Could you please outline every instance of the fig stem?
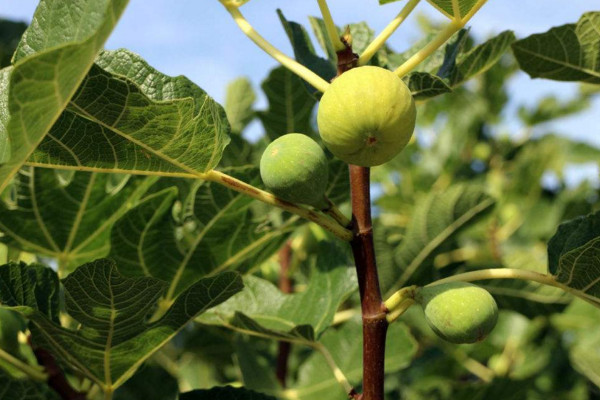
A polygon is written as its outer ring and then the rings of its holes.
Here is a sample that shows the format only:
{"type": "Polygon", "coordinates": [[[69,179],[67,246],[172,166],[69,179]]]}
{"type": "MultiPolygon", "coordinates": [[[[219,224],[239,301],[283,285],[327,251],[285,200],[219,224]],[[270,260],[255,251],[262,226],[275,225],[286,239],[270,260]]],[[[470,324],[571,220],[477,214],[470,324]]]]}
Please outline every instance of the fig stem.
{"type": "Polygon", "coordinates": [[[259,47],[282,65],[306,81],[318,90],[324,92],[329,87],[329,83],[306,67],[281,52],[259,34],[245,18],[236,6],[226,5],[224,4],[226,9],[232,16],[234,20],[243,33],[255,43],[259,47]]]}
{"type": "Polygon", "coordinates": [[[561,289],[566,292],[570,293],[595,306],[600,308],[600,302],[594,297],[585,293],[584,291],[573,288],[557,281],[554,276],[526,270],[505,268],[493,268],[468,272],[455,275],[432,282],[425,287],[429,287],[451,282],[468,282],[482,280],[505,279],[515,279],[531,281],[561,289]]]}
{"type": "Polygon", "coordinates": [[[221,184],[233,190],[249,196],[263,202],[280,208],[316,223],[339,238],[345,241],[350,241],[354,238],[352,232],[339,224],[339,223],[328,216],[321,213],[281,199],[268,192],[259,189],[249,184],[216,170],[212,170],[201,175],[201,179],[221,184]]]}
{"type": "Polygon", "coordinates": [[[35,381],[44,382],[48,380],[48,374],[43,371],[43,369],[26,363],[15,357],[11,354],[0,348],[0,360],[1,360],[11,365],[17,369],[22,372],[30,378],[35,381]]]}
{"type": "Polygon", "coordinates": [[[416,301],[411,298],[405,298],[395,309],[386,316],[387,321],[391,324],[393,322],[406,312],[415,302],[416,301]]]}
{"type": "Polygon", "coordinates": [[[407,299],[412,299],[415,297],[415,293],[417,289],[416,285],[405,287],[392,294],[385,302],[385,306],[388,312],[392,312],[397,308],[407,299]]]}
{"type": "Polygon", "coordinates": [[[452,36],[466,25],[466,24],[485,3],[488,0],[479,0],[470,11],[462,18],[453,18],[451,22],[441,31],[425,46],[407,60],[394,71],[400,78],[404,77],[440,47],[446,43],[452,36]]]}
{"type": "Polygon", "coordinates": [[[359,66],[366,65],[379,49],[381,49],[389,38],[399,27],[403,23],[421,0],[410,0],[403,8],[400,12],[383,30],[367,47],[360,56],[358,62],[359,66]]]}
{"type": "Polygon", "coordinates": [[[335,220],[341,225],[348,228],[351,224],[351,220],[345,216],[333,202],[325,195],[325,201],[327,204],[327,208],[322,211],[330,216],[335,220]]]}
{"type": "Polygon", "coordinates": [[[336,52],[344,50],[346,46],[344,44],[341,40],[334,22],[329,8],[326,0],[317,0],[329,38],[336,52]]]}

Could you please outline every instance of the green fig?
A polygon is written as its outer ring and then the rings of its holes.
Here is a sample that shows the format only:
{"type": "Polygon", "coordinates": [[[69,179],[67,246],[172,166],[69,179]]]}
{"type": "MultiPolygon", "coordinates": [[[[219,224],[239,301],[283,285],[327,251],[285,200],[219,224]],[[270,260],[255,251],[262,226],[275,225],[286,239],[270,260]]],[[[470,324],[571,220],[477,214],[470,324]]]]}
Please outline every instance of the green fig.
{"type": "Polygon", "coordinates": [[[473,284],[462,282],[452,282],[423,288],[417,294],[415,299],[423,308],[427,322],[434,332],[443,339],[453,343],[473,343],[483,340],[491,331],[497,322],[498,312],[497,304],[491,294],[486,290],[473,284]]]}
{"type": "Polygon", "coordinates": [[[328,184],[328,164],[326,156],[321,147],[311,138],[303,134],[291,133],[278,138],[268,145],[263,154],[260,161],[260,171],[261,177],[267,189],[279,197],[290,202],[306,204],[319,208],[326,208],[325,192],[328,184]]]}
{"type": "Polygon", "coordinates": [[[393,72],[383,68],[371,66],[364,66],[349,70],[334,80],[321,98],[318,110],[317,121],[321,137],[326,147],[337,157],[350,164],[368,167],[382,164],[394,158],[408,143],[414,130],[416,118],[416,107],[410,91],[406,84],[393,72]]]}
{"type": "Polygon", "coordinates": [[[18,332],[25,330],[26,326],[22,317],[16,312],[8,309],[0,308],[0,348],[12,354],[18,354],[19,351],[18,332]]]}

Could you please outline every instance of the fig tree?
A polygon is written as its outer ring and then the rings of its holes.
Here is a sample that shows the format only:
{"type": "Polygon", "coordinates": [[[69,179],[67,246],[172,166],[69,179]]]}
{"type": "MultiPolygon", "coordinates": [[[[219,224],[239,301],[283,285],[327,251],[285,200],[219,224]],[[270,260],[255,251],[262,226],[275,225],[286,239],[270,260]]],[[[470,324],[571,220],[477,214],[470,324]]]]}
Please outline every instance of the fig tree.
{"type": "Polygon", "coordinates": [[[415,299],[423,308],[427,322],[436,334],[447,341],[458,344],[467,343],[473,343],[483,340],[491,331],[497,322],[498,312],[495,300],[487,290],[473,284],[462,282],[452,282],[444,284],[422,288],[415,299]]]}
{"type": "Polygon", "coordinates": [[[308,204],[321,209],[327,206],[324,195],[328,182],[328,165],[326,156],[319,144],[305,134],[291,133],[278,138],[268,145],[263,154],[260,161],[260,171],[261,177],[267,189],[279,197],[290,202],[308,204]]]}
{"type": "Polygon", "coordinates": [[[416,111],[414,100],[408,87],[397,75],[387,69],[371,66],[364,66],[349,70],[334,80],[321,98],[318,110],[317,121],[321,137],[325,145],[335,156],[348,163],[368,167],[383,164],[397,155],[408,143],[415,127],[416,111]]]}

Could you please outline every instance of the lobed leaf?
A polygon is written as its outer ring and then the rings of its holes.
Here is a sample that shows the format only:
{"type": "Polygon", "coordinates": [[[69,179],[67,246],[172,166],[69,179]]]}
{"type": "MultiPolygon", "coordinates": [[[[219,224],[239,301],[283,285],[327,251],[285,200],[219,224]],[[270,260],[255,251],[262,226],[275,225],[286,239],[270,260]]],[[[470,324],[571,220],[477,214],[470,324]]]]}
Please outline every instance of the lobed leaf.
{"type": "Polygon", "coordinates": [[[134,205],[157,178],[127,179],[116,187],[111,184],[112,175],[69,171],[70,175],[66,181],[60,172],[42,168],[23,167],[16,178],[14,189],[16,193],[16,200],[14,204],[0,203],[0,229],[6,235],[2,240],[18,248],[57,259],[59,263],[60,273],[68,273],[83,262],[108,255],[110,230],[115,221],[134,205]]]}
{"type": "Polygon", "coordinates": [[[10,159],[5,158],[0,166],[0,191],[5,189],[19,169],[46,135],[62,113],[92,65],[94,60],[125,8],[128,0],[84,0],[76,6],[72,3],[59,0],[42,0],[35,13],[31,24],[24,34],[13,58],[14,66],[9,79],[0,79],[0,92],[8,91],[8,110],[4,109],[0,114],[6,123],[6,115],[10,113],[10,118],[2,130],[1,138],[8,138],[10,143],[10,159]]]}
{"type": "Polygon", "coordinates": [[[214,168],[218,164],[224,148],[229,141],[229,127],[224,110],[201,89],[184,77],[169,77],[158,72],[138,56],[126,50],[104,51],[99,57],[65,111],[29,160],[32,164],[53,167],[69,166],[99,171],[116,171],[142,174],[181,175],[199,175],[214,168]]]}
{"type": "MultiPolygon", "coordinates": [[[[118,273],[114,260],[101,259],[81,266],[63,281],[66,310],[80,325],[76,331],[64,328],[48,317],[31,298],[41,285],[54,292],[58,290],[57,281],[44,278],[21,280],[9,279],[15,276],[30,276],[40,267],[21,264],[10,264],[0,267],[0,281],[3,289],[1,293],[3,305],[14,309],[27,316],[31,321],[32,336],[35,344],[49,350],[54,355],[105,389],[113,390],[125,382],[141,364],[197,315],[217,305],[241,290],[243,285],[238,275],[231,272],[200,280],[182,293],[160,319],[156,321],[150,319],[156,303],[169,284],[153,278],[126,278],[118,273]],[[5,287],[12,293],[25,293],[26,297],[5,294],[5,287]]],[[[52,273],[48,268],[46,273],[52,273]]]]}
{"type": "MultiPolygon", "coordinates": [[[[246,196],[215,183],[197,182],[183,204],[186,221],[182,227],[172,218],[172,209],[177,197],[176,188],[169,187],[146,197],[136,208],[132,209],[115,224],[111,234],[111,248],[110,257],[118,262],[121,272],[127,276],[145,276],[157,278],[170,283],[165,300],[171,300],[201,277],[233,268],[247,270],[261,263],[278,249],[290,228],[290,224],[279,227],[267,225],[265,220],[254,215],[251,210],[252,199],[246,196]]],[[[228,170],[232,176],[250,182],[258,182],[258,170],[249,167],[228,170]]]]}
{"type": "Polygon", "coordinates": [[[542,78],[563,81],[577,81],[600,84],[600,12],[587,12],[574,24],[568,24],[552,28],[548,32],[532,35],[513,44],[513,51],[521,68],[533,78],[542,78]]]}

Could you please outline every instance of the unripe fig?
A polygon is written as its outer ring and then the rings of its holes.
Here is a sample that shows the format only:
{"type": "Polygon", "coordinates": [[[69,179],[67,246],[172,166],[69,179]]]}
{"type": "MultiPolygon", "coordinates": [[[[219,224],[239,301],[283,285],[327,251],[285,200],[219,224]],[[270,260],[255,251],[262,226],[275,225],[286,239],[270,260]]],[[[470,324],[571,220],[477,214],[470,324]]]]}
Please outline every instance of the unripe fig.
{"type": "Polygon", "coordinates": [[[266,187],[273,193],[283,199],[291,202],[307,204],[319,208],[323,208],[327,206],[324,195],[328,182],[328,166],[327,159],[323,150],[314,140],[303,134],[291,133],[278,138],[268,145],[261,158],[260,165],[261,177],[266,187]]]}
{"type": "Polygon", "coordinates": [[[483,340],[491,331],[497,322],[498,310],[495,300],[487,290],[473,284],[462,282],[452,282],[444,284],[422,288],[415,299],[423,308],[427,322],[437,335],[450,342],[459,344],[466,343],[473,343],[483,340]]]}
{"type": "Polygon", "coordinates": [[[416,112],[414,100],[408,87],[397,75],[387,69],[371,66],[364,66],[349,70],[334,80],[321,98],[317,118],[320,135],[325,145],[335,156],[348,163],[368,167],[383,164],[397,155],[409,141],[415,128],[416,112]]]}

